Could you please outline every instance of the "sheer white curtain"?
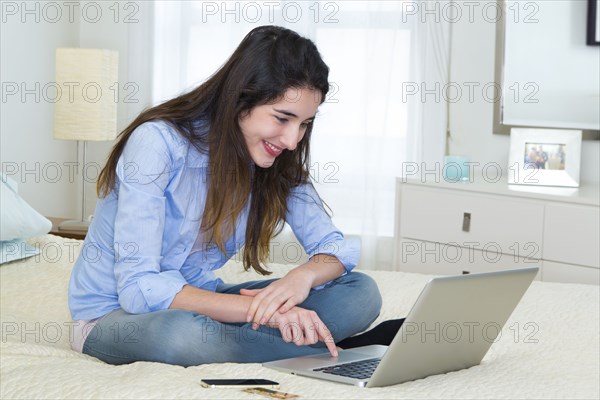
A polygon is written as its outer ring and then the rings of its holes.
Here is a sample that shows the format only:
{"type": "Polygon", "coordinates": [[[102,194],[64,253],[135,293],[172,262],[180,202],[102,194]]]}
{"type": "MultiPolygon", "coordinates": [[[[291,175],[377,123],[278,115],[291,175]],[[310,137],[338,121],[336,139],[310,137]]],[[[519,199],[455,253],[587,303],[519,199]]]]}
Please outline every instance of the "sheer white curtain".
{"type": "Polygon", "coordinates": [[[359,267],[365,269],[391,269],[395,215],[395,178],[402,175],[403,162],[440,162],[444,153],[446,130],[446,107],[440,96],[430,95],[423,97],[421,91],[442,88],[448,79],[449,37],[449,24],[431,17],[423,21],[415,11],[434,2],[377,1],[243,2],[157,1],[155,7],[153,103],[164,101],[196,86],[205,80],[223,64],[248,31],[259,25],[272,24],[287,27],[314,41],[330,70],[331,93],[319,110],[313,131],[311,171],[318,192],[332,210],[334,223],[348,236],[360,236],[362,254],[359,267]],[[402,14],[409,9],[412,15],[402,14]]]}

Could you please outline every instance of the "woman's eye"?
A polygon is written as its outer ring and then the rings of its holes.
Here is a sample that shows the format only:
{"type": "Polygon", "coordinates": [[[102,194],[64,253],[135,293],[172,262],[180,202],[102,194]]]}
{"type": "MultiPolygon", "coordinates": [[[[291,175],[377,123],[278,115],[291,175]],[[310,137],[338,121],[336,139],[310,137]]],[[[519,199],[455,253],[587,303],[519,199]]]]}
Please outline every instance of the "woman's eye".
{"type": "Polygon", "coordinates": [[[286,118],[281,118],[276,116],[276,118],[279,122],[283,123],[288,121],[287,120],[286,118]]]}
{"type": "Polygon", "coordinates": [[[304,123],[301,124],[301,125],[303,129],[305,129],[311,124],[306,122],[304,123]]]}

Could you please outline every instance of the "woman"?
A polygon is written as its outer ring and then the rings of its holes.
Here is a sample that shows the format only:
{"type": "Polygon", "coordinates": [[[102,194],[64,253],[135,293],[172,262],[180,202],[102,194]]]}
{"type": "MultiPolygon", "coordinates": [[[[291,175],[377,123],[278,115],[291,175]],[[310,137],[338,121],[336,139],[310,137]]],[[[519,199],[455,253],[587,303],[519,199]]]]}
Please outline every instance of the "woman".
{"type": "Polygon", "coordinates": [[[122,133],[98,179],[99,202],[81,253],[73,269],[69,289],[69,305],[75,324],[74,349],[113,364],[153,361],[187,366],[218,362],[260,362],[328,351],[336,357],[336,343],[367,328],[379,314],[382,300],[374,280],[363,274],[352,271],[359,257],[358,243],[345,239],[331,221],[309,179],[308,168],[310,139],[316,111],[328,92],[328,70],[313,42],[281,27],[265,26],[254,29],[246,36],[224,66],[199,88],[143,112],[122,133]],[[243,246],[243,264],[264,275],[269,274],[261,265],[268,259],[270,239],[280,230],[284,221],[289,223],[311,260],[289,271],[285,277],[233,285],[216,278],[212,271],[219,268],[243,246]]]}

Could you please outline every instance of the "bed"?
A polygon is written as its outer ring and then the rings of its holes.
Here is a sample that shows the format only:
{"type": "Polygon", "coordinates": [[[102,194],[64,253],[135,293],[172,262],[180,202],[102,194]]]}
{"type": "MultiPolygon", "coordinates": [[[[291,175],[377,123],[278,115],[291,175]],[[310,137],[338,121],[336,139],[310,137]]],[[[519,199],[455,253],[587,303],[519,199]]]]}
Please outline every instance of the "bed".
{"type": "MultiPolygon", "coordinates": [[[[2,338],[1,343],[1,399],[64,398],[250,398],[259,399],[259,395],[243,393],[235,389],[204,389],[199,384],[201,378],[229,378],[260,377],[280,382],[281,390],[309,399],[334,398],[362,399],[467,398],[574,398],[598,399],[600,395],[600,320],[600,299],[599,286],[534,281],[496,341],[479,366],[385,388],[366,389],[291,375],[268,369],[258,364],[211,364],[187,368],[148,362],[141,362],[120,366],[111,366],[89,356],[72,351],[69,342],[69,328],[70,316],[67,304],[67,287],[72,266],[83,242],[47,234],[31,238],[26,242],[40,250],[40,255],[0,265],[2,338]]],[[[382,271],[364,271],[378,282],[384,300],[382,312],[374,325],[383,320],[405,316],[431,275],[382,271]]],[[[232,259],[218,273],[224,280],[234,282],[261,278],[253,272],[244,272],[240,262],[232,259]]],[[[275,276],[282,276],[290,267],[281,264],[269,264],[275,276]]]]}

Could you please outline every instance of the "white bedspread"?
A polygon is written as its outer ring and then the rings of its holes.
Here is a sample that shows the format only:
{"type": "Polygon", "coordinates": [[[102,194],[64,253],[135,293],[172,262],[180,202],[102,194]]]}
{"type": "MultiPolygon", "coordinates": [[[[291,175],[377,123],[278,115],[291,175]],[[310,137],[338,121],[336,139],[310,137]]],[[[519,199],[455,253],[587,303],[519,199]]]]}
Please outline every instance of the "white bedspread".
{"type": "MultiPolygon", "coordinates": [[[[281,390],[308,398],[394,399],[431,398],[575,398],[598,399],[600,395],[600,330],[599,313],[600,295],[599,286],[534,282],[509,320],[499,340],[491,348],[481,365],[464,370],[384,388],[366,389],[286,374],[264,368],[257,364],[212,364],[186,368],[147,362],[139,362],[122,366],[111,366],[89,356],[76,353],[70,349],[68,324],[70,317],[67,302],[67,287],[71,269],[82,242],[46,235],[29,241],[42,247],[42,256],[0,266],[1,290],[1,320],[2,324],[0,394],[1,399],[18,398],[237,398],[260,399],[258,395],[243,393],[234,389],[204,389],[199,384],[201,378],[239,378],[250,377],[271,379],[281,383],[281,390]]],[[[405,316],[431,275],[376,271],[368,273],[378,282],[384,301],[382,313],[375,324],[383,320],[405,316]]],[[[231,261],[219,273],[227,282],[260,279],[259,275],[243,272],[242,264],[231,261]]],[[[270,265],[276,276],[284,273],[288,267],[281,265],[270,265]]]]}

